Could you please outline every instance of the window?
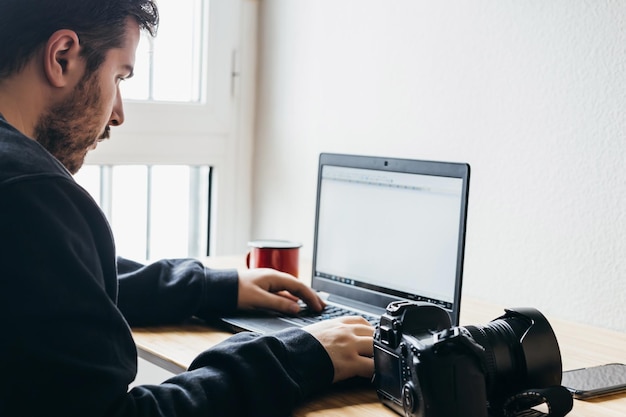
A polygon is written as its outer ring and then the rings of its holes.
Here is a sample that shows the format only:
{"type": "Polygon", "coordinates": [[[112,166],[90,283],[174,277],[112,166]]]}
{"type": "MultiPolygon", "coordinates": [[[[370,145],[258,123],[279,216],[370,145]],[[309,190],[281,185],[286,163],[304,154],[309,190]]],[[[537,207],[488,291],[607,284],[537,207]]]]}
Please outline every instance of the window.
{"type": "MultiPolygon", "coordinates": [[[[255,38],[258,4],[245,0],[158,0],[162,23],[156,40],[142,39],[135,65],[135,77],[122,84],[125,118],[124,125],[112,129],[110,140],[100,143],[97,149],[89,153],[84,166],[77,176],[78,182],[106,183],[108,176],[112,178],[112,202],[101,201],[106,213],[106,204],[112,204],[118,192],[116,184],[132,185],[133,193],[152,193],[144,199],[153,203],[140,203],[151,212],[140,213],[125,203],[124,214],[116,214],[115,206],[110,213],[119,255],[131,258],[141,253],[143,257],[178,256],[184,238],[145,238],[149,234],[162,233],[173,216],[161,221],[161,213],[153,207],[168,183],[161,180],[161,170],[165,169],[171,177],[179,169],[189,169],[190,174],[183,174],[177,187],[194,190],[187,182],[193,182],[193,169],[199,169],[211,179],[208,207],[201,207],[209,211],[205,217],[210,235],[199,239],[209,240],[196,249],[187,241],[188,256],[206,253],[202,245],[207,246],[211,254],[231,254],[244,252],[250,229],[250,196],[254,83],[256,49],[255,38]],[[121,215],[134,219],[134,223],[148,225],[148,217],[162,226],[158,231],[138,228],[132,238],[122,231],[124,227],[117,225],[121,215]],[[146,186],[150,174],[153,188],[146,186]],[[167,247],[159,247],[160,242],[167,242],[167,247]],[[86,179],[90,176],[103,179],[86,179]],[[119,175],[123,180],[114,180],[119,175]]],[[[183,226],[168,229],[174,237],[183,226]]],[[[189,199],[205,200],[204,194],[189,199]]],[[[180,208],[182,213],[192,208],[180,208]]],[[[183,218],[192,214],[180,214],[183,218]]]]}
{"type": "Polygon", "coordinates": [[[202,257],[207,255],[209,250],[209,230],[211,171],[209,166],[142,165],[92,166],[82,168],[76,176],[76,180],[87,189],[103,210],[111,225],[116,240],[118,253],[128,258],[138,260],[152,260],[175,257],[202,257]]]}
{"type": "Polygon", "coordinates": [[[153,38],[143,33],[136,53],[136,80],[123,84],[123,96],[128,99],[177,102],[200,102],[205,98],[202,91],[206,78],[204,70],[205,66],[206,44],[208,29],[207,9],[209,4],[207,0],[160,0],[158,4],[160,13],[160,23],[158,36],[153,38]]]}

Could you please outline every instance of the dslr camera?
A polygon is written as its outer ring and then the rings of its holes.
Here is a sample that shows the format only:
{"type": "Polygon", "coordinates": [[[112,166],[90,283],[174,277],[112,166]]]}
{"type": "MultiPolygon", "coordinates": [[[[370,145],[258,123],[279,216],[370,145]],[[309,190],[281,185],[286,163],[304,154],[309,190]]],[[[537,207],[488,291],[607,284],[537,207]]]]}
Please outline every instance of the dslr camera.
{"type": "Polygon", "coordinates": [[[506,309],[504,315],[483,326],[451,327],[449,312],[433,304],[398,300],[389,304],[376,330],[374,338],[375,385],[379,399],[398,414],[408,417],[474,417],[545,416],[539,409],[548,407],[548,416],[564,416],[571,410],[573,401],[570,393],[561,385],[562,367],[560,351],[554,332],[545,317],[537,309],[527,308],[506,309]]]}

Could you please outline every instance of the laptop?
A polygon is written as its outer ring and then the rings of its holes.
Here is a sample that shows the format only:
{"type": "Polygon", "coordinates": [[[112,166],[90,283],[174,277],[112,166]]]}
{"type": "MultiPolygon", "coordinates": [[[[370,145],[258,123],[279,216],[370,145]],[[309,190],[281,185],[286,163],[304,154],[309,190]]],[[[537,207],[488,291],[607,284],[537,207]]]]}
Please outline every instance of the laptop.
{"type": "Polygon", "coordinates": [[[311,285],[328,304],[328,308],[320,315],[305,311],[299,316],[290,316],[267,312],[243,312],[220,319],[232,331],[253,331],[263,333],[280,330],[286,327],[306,325],[317,320],[329,318],[344,310],[366,317],[375,325],[391,301],[410,300],[436,304],[448,312],[453,325],[458,325],[462,282],[470,169],[469,164],[340,154],[322,153],[319,158],[311,285]]]}

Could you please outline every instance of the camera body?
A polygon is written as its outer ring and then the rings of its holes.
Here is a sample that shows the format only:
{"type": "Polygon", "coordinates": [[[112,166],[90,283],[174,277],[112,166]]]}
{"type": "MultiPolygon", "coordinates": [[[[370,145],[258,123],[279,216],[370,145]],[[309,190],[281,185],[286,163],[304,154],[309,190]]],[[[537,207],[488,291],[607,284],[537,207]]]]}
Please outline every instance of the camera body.
{"type": "Polygon", "coordinates": [[[415,417],[478,417],[499,416],[506,400],[525,389],[549,387],[560,384],[561,372],[560,352],[551,328],[541,313],[533,309],[506,310],[506,314],[485,326],[452,327],[448,313],[440,307],[426,303],[400,301],[389,304],[374,335],[375,386],[381,402],[401,415],[415,417]]]}

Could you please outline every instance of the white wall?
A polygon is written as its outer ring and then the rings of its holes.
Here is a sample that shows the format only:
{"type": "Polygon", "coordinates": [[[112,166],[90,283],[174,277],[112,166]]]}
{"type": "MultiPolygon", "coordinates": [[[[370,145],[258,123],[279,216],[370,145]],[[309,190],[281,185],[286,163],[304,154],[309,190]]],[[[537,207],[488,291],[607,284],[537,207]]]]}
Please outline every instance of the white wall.
{"type": "Polygon", "coordinates": [[[431,1],[409,0],[263,0],[260,4],[258,120],[254,175],[253,237],[298,239],[304,242],[304,255],[309,257],[312,244],[317,156],[323,151],[468,162],[472,165],[464,289],[463,293],[509,306],[534,306],[553,316],[626,331],[626,137],[626,2],[622,0],[467,0],[431,1]]]}

